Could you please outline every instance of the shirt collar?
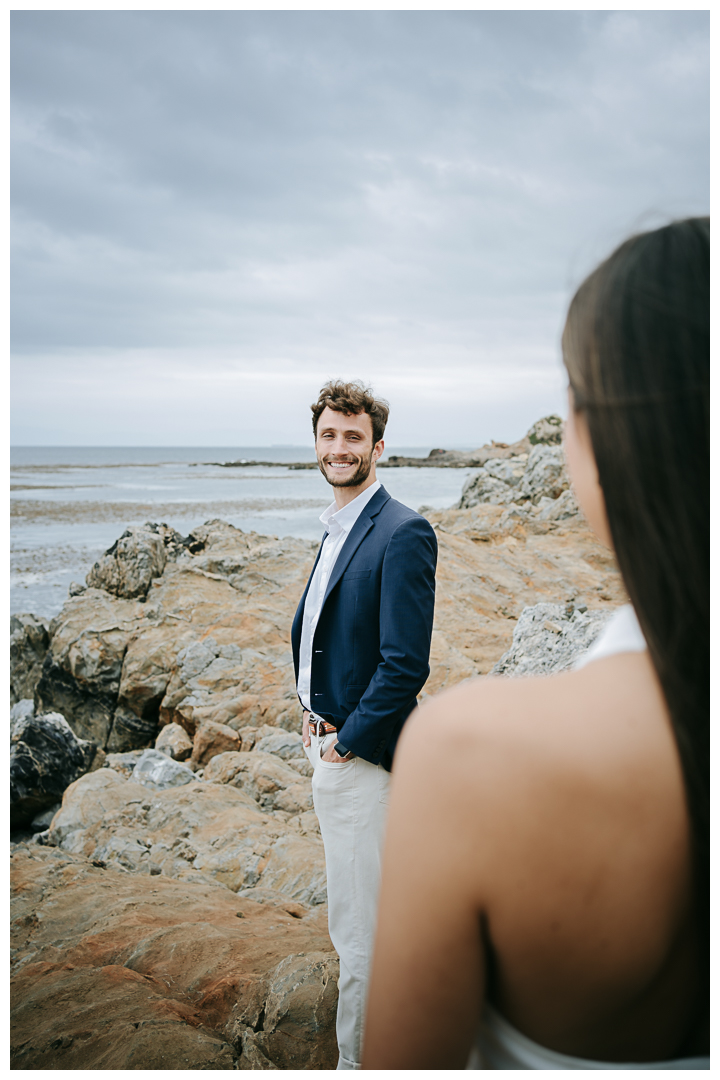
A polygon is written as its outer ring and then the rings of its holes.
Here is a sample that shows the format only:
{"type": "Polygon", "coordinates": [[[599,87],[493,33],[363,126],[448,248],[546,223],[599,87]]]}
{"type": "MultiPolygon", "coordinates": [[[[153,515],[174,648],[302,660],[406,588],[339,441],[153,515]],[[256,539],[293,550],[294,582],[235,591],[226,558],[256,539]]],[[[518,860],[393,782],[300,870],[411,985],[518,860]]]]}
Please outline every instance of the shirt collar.
{"type": "Polygon", "coordinates": [[[343,508],[338,508],[335,501],[329,505],[320,517],[321,522],[327,532],[332,533],[337,531],[337,527],[341,528],[344,532],[349,533],[363,510],[381,486],[380,481],[377,480],[343,508]]]}

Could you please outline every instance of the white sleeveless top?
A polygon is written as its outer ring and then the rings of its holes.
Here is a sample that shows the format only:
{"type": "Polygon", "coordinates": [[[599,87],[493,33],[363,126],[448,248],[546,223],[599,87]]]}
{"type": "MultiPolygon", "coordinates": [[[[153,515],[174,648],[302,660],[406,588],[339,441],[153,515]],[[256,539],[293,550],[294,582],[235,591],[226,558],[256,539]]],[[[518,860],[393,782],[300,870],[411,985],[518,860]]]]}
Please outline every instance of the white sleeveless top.
{"type": "MultiPolygon", "coordinates": [[[[490,1005],[486,1003],[476,1042],[467,1065],[466,1069],[536,1069],[540,1070],[603,1069],[650,1070],[687,1069],[692,1070],[709,1069],[709,1057],[689,1058],[647,1063],[616,1063],[572,1057],[546,1048],[529,1039],[510,1024],[490,1005]]],[[[620,608],[611,618],[595,643],[574,665],[577,670],[589,663],[618,653],[644,651],[646,644],[633,608],[629,604],[620,608]]]]}

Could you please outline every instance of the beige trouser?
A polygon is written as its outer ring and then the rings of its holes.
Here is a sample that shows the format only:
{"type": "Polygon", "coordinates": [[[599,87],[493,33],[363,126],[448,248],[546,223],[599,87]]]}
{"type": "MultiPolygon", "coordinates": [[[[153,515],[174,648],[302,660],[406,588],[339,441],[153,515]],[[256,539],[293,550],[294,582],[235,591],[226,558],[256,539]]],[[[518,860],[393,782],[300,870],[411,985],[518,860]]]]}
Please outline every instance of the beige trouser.
{"type": "Polygon", "coordinates": [[[336,1027],[339,1052],[338,1069],[359,1069],[363,1035],[365,1003],[369,978],[379,890],[382,848],[391,776],[383,767],[355,757],[344,763],[329,763],[321,760],[321,753],[337,739],[334,733],[319,737],[311,734],[306,753],[314,768],[312,784],[314,804],[324,842],[327,876],[329,934],[340,960],[339,995],[336,1027]]]}

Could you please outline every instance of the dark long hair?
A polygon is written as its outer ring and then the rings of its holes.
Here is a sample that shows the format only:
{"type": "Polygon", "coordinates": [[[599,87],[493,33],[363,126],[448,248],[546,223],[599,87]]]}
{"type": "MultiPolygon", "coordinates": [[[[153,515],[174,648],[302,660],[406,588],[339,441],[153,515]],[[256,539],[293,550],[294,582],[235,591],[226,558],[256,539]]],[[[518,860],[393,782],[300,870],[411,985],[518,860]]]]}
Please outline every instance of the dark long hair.
{"type": "Polygon", "coordinates": [[[623,581],[636,612],[669,709],[682,767],[695,844],[698,914],[709,913],[709,693],[709,446],[710,218],[683,220],[627,240],[584,281],[571,303],[561,344],[576,408],[585,414],[604,496],[611,535],[623,581]]]}

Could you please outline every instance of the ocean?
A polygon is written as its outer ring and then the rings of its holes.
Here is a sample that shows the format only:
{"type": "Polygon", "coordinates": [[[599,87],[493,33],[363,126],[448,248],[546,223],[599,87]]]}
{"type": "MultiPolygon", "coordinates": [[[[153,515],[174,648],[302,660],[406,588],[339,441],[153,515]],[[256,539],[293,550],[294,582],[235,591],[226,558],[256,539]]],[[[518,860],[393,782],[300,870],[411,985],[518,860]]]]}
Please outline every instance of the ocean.
{"type": "MultiPolygon", "coordinates": [[[[323,530],[317,518],[332,499],[331,489],[317,469],[286,468],[292,462],[314,462],[313,447],[271,447],[203,448],[15,447],[11,449],[11,613],[30,612],[50,619],[61,610],[71,581],[83,582],[90,567],[127,527],[148,521],[165,522],[183,535],[210,518],[221,518],[242,529],[268,535],[319,539],[323,530]],[[241,460],[286,463],[228,468],[221,463],[241,460]]],[[[447,508],[457,501],[470,469],[400,468],[378,470],[378,476],[391,495],[416,510],[422,507],[447,508]]],[[[425,457],[430,447],[392,447],[391,454],[425,457]]]]}

